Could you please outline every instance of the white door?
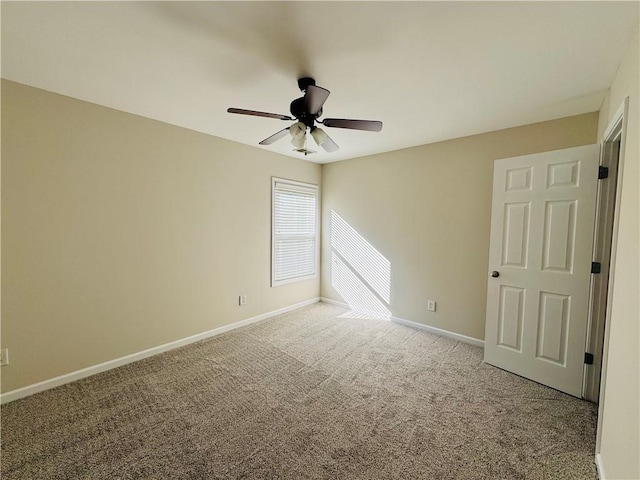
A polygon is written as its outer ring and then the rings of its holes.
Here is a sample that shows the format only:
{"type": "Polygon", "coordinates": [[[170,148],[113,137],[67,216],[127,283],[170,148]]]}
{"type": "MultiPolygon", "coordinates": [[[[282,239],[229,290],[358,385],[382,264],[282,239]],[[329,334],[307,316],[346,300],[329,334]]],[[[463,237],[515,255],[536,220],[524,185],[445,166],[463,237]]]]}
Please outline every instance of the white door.
{"type": "Polygon", "coordinates": [[[588,313],[598,167],[598,145],[586,146],[494,161],[494,173],[485,346],[485,362],[578,397],[582,395],[584,359],[588,313]]]}

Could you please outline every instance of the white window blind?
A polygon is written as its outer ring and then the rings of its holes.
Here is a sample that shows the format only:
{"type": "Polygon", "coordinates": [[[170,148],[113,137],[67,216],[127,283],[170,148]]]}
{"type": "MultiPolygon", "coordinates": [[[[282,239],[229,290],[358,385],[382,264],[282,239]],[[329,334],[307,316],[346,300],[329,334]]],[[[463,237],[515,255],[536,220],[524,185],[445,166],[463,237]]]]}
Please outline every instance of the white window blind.
{"type": "Polygon", "coordinates": [[[317,268],[317,186],[313,185],[274,178],[272,184],[272,287],[309,278],[315,277],[317,268]]]}

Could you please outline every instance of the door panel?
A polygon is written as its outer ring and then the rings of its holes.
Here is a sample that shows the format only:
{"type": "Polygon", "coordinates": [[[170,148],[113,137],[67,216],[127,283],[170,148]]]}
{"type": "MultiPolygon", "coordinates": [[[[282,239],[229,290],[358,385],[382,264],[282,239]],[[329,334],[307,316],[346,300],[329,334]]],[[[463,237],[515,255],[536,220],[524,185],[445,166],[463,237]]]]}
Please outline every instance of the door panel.
{"type": "Polygon", "coordinates": [[[490,254],[490,270],[499,271],[499,277],[489,277],[484,361],[576,396],[581,396],[587,319],[598,163],[598,146],[586,146],[495,161],[490,254]]]}
{"type": "Polygon", "coordinates": [[[510,169],[506,171],[506,191],[529,190],[531,189],[531,173],[532,169],[529,167],[522,168],[510,169]]]}
{"type": "Polygon", "coordinates": [[[542,269],[559,272],[572,273],[573,269],[573,248],[576,240],[575,235],[576,200],[555,200],[557,201],[546,202],[544,228],[543,262],[542,269]]]}
{"type": "Polygon", "coordinates": [[[499,338],[498,342],[499,346],[509,348],[521,353],[522,347],[522,328],[524,312],[524,289],[520,288],[502,285],[501,292],[499,319],[499,338]]]}
{"type": "Polygon", "coordinates": [[[539,309],[537,339],[536,357],[562,366],[566,365],[567,332],[569,323],[570,313],[570,296],[557,294],[546,292],[541,292],[539,309]]]}
{"type": "Polygon", "coordinates": [[[505,204],[504,235],[503,246],[502,265],[506,265],[526,268],[527,253],[529,234],[528,236],[529,222],[529,202],[517,203],[505,204]]]}

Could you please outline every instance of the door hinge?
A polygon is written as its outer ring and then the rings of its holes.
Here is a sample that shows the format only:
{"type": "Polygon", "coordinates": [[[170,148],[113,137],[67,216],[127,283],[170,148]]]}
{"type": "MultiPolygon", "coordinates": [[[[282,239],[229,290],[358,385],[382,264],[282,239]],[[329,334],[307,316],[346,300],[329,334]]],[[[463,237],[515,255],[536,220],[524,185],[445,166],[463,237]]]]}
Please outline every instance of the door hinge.
{"type": "Polygon", "coordinates": [[[591,267],[591,273],[596,274],[602,273],[601,272],[601,263],[599,262],[592,262],[591,267]]]}
{"type": "Polygon", "coordinates": [[[598,175],[598,179],[604,179],[608,178],[609,174],[609,168],[604,166],[599,166],[598,175]]]}
{"type": "Polygon", "coordinates": [[[586,352],[585,353],[584,358],[584,362],[585,364],[592,365],[594,360],[594,358],[593,354],[586,352]]]}

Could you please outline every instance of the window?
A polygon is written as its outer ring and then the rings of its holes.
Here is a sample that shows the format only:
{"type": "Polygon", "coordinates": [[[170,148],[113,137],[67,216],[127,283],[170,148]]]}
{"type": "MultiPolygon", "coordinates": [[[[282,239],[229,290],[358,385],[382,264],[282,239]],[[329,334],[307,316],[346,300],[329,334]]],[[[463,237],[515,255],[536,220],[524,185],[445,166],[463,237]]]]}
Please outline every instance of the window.
{"type": "Polygon", "coordinates": [[[272,287],[316,277],[318,261],[317,223],[318,207],[318,187],[315,185],[276,178],[272,178],[272,287]]]}

